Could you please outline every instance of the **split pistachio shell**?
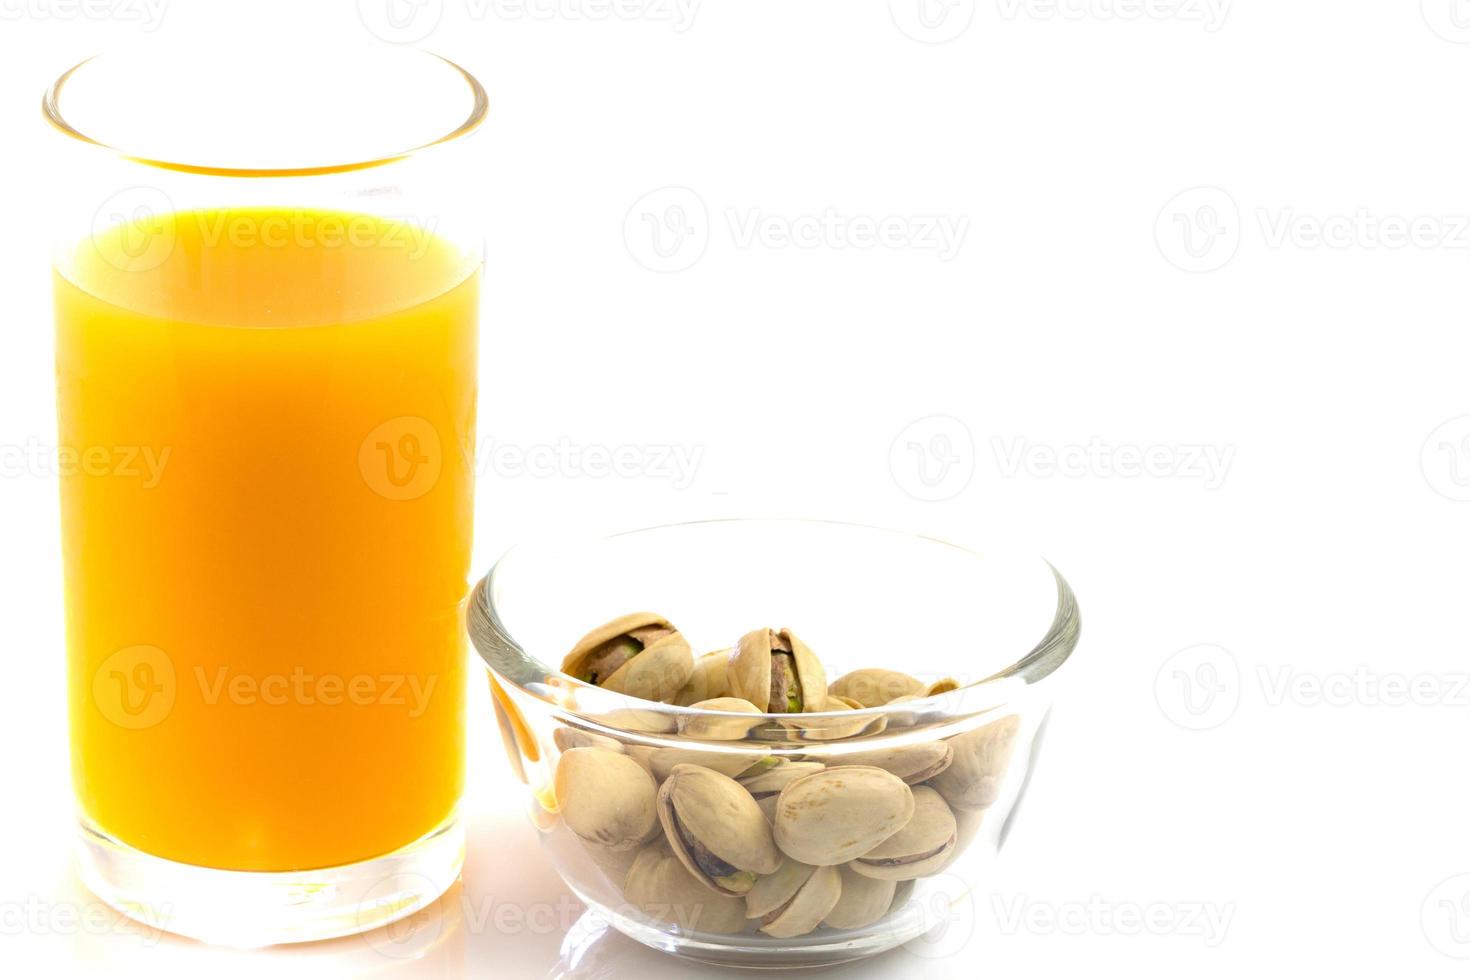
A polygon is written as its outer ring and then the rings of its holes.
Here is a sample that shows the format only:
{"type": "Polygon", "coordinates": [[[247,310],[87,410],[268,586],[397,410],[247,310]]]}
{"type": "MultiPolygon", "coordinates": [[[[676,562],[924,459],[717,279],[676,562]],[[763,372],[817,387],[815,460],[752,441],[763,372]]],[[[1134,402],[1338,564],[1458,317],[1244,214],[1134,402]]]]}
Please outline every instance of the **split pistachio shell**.
{"type": "Polygon", "coordinates": [[[929,784],[941,793],[951,806],[969,809],[982,809],[994,803],[1013,752],[1020,723],[1019,716],[1009,716],[974,730],[955,736],[949,740],[954,749],[954,758],[949,767],[929,780],[929,784]]]}
{"type": "Polygon", "coordinates": [[[676,856],[695,877],[720,894],[741,895],[750,890],[758,876],[775,873],[782,860],[775,846],[771,828],[753,797],[736,780],[707,768],[686,764],[675,767],[658,792],[657,811],[667,838],[676,856]]]}
{"type": "Polygon", "coordinates": [[[562,755],[557,765],[554,784],[556,800],[563,819],[572,832],[586,842],[615,850],[630,849],[646,841],[657,832],[656,787],[649,773],[627,755],[598,748],[573,748],[562,755]]]}
{"type": "Polygon", "coordinates": [[[735,934],[746,928],[745,902],[738,898],[715,893],[690,873],[662,840],[641,850],[627,875],[624,885],[624,895],[629,903],[654,920],[676,924],[684,929],[723,934],[735,934]]]}
{"type": "Polygon", "coordinates": [[[877,668],[865,668],[845,674],[831,685],[829,694],[853,699],[864,707],[876,707],[884,705],[899,697],[924,695],[927,685],[915,678],[901,672],[877,668]]]}
{"type": "Polygon", "coordinates": [[[727,681],[727,671],[730,649],[723,649],[702,655],[694,661],[691,676],[675,698],[674,703],[681,706],[689,706],[701,701],[730,696],[727,681]]]}
{"type": "Polygon", "coordinates": [[[839,757],[841,764],[873,766],[889,771],[911,786],[927,781],[948,767],[952,762],[954,749],[946,740],[923,743],[897,746],[839,757]]]}
{"type": "Polygon", "coordinates": [[[837,903],[824,919],[824,924],[835,929],[858,929],[872,924],[887,914],[893,902],[898,882],[877,879],[858,874],[848,864],[839,868],[841,883],[841,893],[837,903]]]}
{"type": "MultiPolygon", "coordinates": [[[[680,715],[678,724],[681,734],[689,738],[734,741],[746,738],[755,721],[734,717],[723,717],[716,715],[680,715]]],[[[697,702],[689,707],[715,712],[752,715],[762,714],[761,709],[748,701],[738,698],[724,697],[697,702]]]]}
{"type": "Polygon", "coordinates": [[[778,798],[774,836],[780,851],[797,860],[818,866],[841,865],[867,853],[907,825],[914,812],[914,793],[902,780],[880,768],[844,766],[826,769],[801,778],[787,785],[778,798]]]}
{"type": "Polygon", "coordinates": [[[690,678],[693,670],[693,659],[689,644],[667,619],[652,613],[643,612],[623,616],[593,630],[581,639],[563,661],[563,672],[593,685],[646,700],[662,701],[674,698],[690,678]]]}
{"type": "Polygon", "coordinates": [[[776,872],[760,877],[745,897],[747,918],[762,918],[786,905],[811,875],[815,868],[788,858],[784,860],[776,872]]]}
{"type": "Polygon", "coordinates": [[[924,693],[925,698],[951,692],[958,689],[961,685],[953,678],[944,678],[928,685],[924,693]]]}
{"type": "Polygon", "coordinates": [[[752,702],[769,713],[780,714],[821,711],[828,695],[825,670],[810,648],[789,630],[759,629],[746,634],[729,657],[727,681],[731,694],[752,702]]]}
{"type": "Polygon", "coordinates": [[[957,824],[951,809],[937,792],[925,785],[913,788],[915,806],[913,816],[901,830],[853,862],[850,867],[860,875],[887,880],[911,880],[934,873],[947,864],[956,847],[957,824]]]}
{"type": "Polygon", "coordinates": [[[763,916],[760,931],[775,938],[784,939],[806,935],[818,928],[840,898],[841,878],[836,867],[818,867],[809,869],[791,897],[780,907],[763,916]]]}

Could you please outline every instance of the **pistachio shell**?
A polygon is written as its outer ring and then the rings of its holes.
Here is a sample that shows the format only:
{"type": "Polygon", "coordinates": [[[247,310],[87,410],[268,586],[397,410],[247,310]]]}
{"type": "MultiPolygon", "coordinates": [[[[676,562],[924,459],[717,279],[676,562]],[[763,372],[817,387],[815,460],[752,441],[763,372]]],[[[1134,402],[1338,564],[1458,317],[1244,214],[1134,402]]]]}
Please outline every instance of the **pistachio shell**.
{"type": "MultiPolygon", "coordinates": [[[[679,715],[678,726],[681,733],[688,738],[735,741],[746,738],[754,722],[735,717],[722,717],[718,715],[679,715]]],[[[698,702],[689,707],[715,712],[758,715],[763,712],[755,705],[740,698],[724,697],[698,702]]]]}
{"type": "Polygon", "coordinates": [[[941,793],[951,806],[970,809],[982,809],[992,804],[997,796],[1014,748],[1020,725],[1020,717],[1012,715],[949,739],[954,748],[954,758],[949,767],[929,780],[929,784],[941,793]]]}
{"type": "Polygon", "coordinates": [[[732,694],[749,701],[772,713],[790,713],[787,703],[774,704],[771,697],[773,636],[778,636],[790,646],[792,660],[801,695],[796,711],[822,711],[827,695],[827,682],[824,668],[809,647],[788,629],[778,631],[759,629],[744,635],[729,656],[727,671],[727,684],[732,694]]]}
{"type": "Polygon", "coordinates": [[[663,841],[649,845],[640,851],[625,880],[624,895],[629,903],[655,921],[673,923],[685,929],[722,934],[742,932],[746,927],[745,904],[741,899],[714,893],[689,873],[663,841]]]}
{"type": "Polygon", "coordinates": [[[693,764],[733,777],[761,768],[765,759],[773,758],[757,751],[721,751],[690,748],[660,748],[648,750],[647,763],[654,778],[662,784],[677,766],[683,764],[693,764]]]}
{"type": "Polygon", "coordinates": [[[951,764],[954,752],[953,747],[947,741],[933,741],[918,744],[902,745],[837,757],[832,761],[847,765],[860,765],[873,766],[893,773],[911,786],[924,782],[941,772],[951,764]]]}
{"type": "Polygon", "coordinates": [[[775,841],[782,852],[805,863],[821,866],[844,864],[868,852],[905,826],[915,811],[912,789],[895,776],[879,768],[842,766],[807,775],[787,785],[778,798],[775,826],[775,841]]]}
{"type": "Polygon", "coordinates": [[[852,870],[864,876],[889,880],[911,880],[931,874],[947,864],[956,846],[957,823],[951,809],[936,791],[926,786],[913,788],[915,807],[913,815],[901,830],[850,864],[852,870]]]}
{"type": "Polygon", "coordinates": [[[936,873],[946,870],[967,851],[978,835],[988,810],[970,810],[951,808],[957,823],[955,846],[950,853],[948,860],[937,869],[936,873]]]}
{"type": "Polygon", "coordinates": [[[615,887],[621,889],[630,868],[645,848],[632,848],[620,851],[614,851],[600,846],[588,845],[584,849],[609,883],[615,887]]]}
{"type": "Polygon", "coordinates": [[[745,896],[747,918],[762,918],[786,905],[810,876],[816,868],[787,858],[774,873],[760,877],[752,888],[745,896]]]}
{"type": "Polygon", "coordinates": [[[553,740],[559,751],[564,752],[574,748],[589,747],[599,748],[618,753],[625,753],[624,745],[613,738],[581,729],[562,726],[553,730],[553,740]]]}
{"type": "Polygon", "coordinates": [[[656,787],[649,773],[627,755],[598,748],[573,748],[562,755],[557,764],[554,786],[557,804],[568,827],[584,841],[616,850],[632,848],[649,839],[657,830],[656,787]]]}
{"type": "MultiPolygon", "coordinates": [[[[797,738],[808,741],[832,741],[879,733],[885,729],[887,721],[884,717],[864,714],[846,720],[839,715],[812,719],[801,724],[788,726],[797,738]]],[[[869,711],[865,707],[847,698],[829,695],[822,711],[828,712],[869,711]]]]}
{"type": "Polygon", "coordinates": [[[780,760],[777,764],[752,775],[740,777],[739,781],[758,801],[764,797],[777,795],[788,784],[803,776],[820,771],[825,767],[820,762],[780,760]]]}
{"type": "Polygon", "coordinates": [[[840,898],[841,878],[836,867],[818,867],[810,870],[791,898],[781,907],[764,916],[760,931],[775,938],[784,939],[805,935],[818,928],[840,898]]]}
{"type": "Polygon", "coordinates": [[[851,698],[866,707],[882,706],[900,697],[923,695],[927,686],[917,679],[901,672],[878,668],[864,668],[844,675],[832,684],[829,690],[829,694],[851,698]]]}
{"type": "Polygon", "coordinates": [[[693,670],[689,679],[674,699],[675,705],[688,706],[700,701],[730,696],[727,684],[727,666],[731,650],[727,648],[702,655],[694,661],[693,670]]]}
{"type": "Polygon", "coordinates": [[[839,868],[841,879],[841,894],[839,900],[824,920],[824,924],[835,929],[858,929],[872,924],[885,916],[893,903],[897,882],[872,878],[858,874],[848,864],[839,868]]]}
{"type": "Polygon", "coordinates": [[[775,846],[771,828],[753,797],[732,778],[699,766],[682,764],[675,767],[658,792],[657,811],[666,836],[674,852],[692,874],[713,890],[726,894],[741,894],[750,890],[756,876],[775,873],[782,859],[775,846]],[[708,867],[713,862],[734,870],[719,874],[708,867]]]}
{"type": "Polygon", "coordinates": [[[584,678],[588,661],[604,649],[607,644],[638,631],[652,628],[670,630],[647,645],[634,641],[638,649],[606,677],[596,679],[596,685],[613,691],[648,700],[659,701],[674,698],[693,673],[693,660],[689,644],[667,619],[652,613],[642,612],[620,617],[593,630],[581,639],[563,661],[563,672],[578,678],[584,678]]]}
{"type": "Polygon", "coordinates": [[[894,894],[893,903],[890,907],[889,914],[899,911],[909,903],[915,890],[916,881],[910,880],[898,882],[894,894]]]}
{"type": "Polygon", "coordinates": [[[953,678],[946,677],[929,684],[923,695],[925,697],[931,697],[953,691],[959,689],[960,685],[958,681],[953,678]]]}
{"type": "Polygon", "coordinates": [[[622,708],[589,715],[608,727],[626,731],[658,734],[673,733],[676,728],[675,720],[669,713],[662,711],[631,708],[622,708]]]}

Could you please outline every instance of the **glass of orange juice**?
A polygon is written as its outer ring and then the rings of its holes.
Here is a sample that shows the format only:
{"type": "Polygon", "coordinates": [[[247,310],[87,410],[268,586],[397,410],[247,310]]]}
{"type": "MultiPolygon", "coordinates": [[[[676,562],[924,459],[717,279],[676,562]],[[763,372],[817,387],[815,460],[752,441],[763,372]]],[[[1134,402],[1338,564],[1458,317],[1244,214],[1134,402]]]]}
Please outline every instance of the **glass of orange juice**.
{"type": "Polygon", "coordinates": [[[449,61],[408,49],[293,50],[150,50],[96,57],[66,72],[45,96],[44,114],[68,139],[57,140],[56,357],[71,741],[81,877],[103,900],[157,928],[234,946],[310,940],[362,931],[412,913],[437,898],[457,878],[464,850],[456,809],[463,785],[465,649],[463,622],[472,527],[478,295],[481,270],[472,133],[486,112],[480,83],[449,61]]]}

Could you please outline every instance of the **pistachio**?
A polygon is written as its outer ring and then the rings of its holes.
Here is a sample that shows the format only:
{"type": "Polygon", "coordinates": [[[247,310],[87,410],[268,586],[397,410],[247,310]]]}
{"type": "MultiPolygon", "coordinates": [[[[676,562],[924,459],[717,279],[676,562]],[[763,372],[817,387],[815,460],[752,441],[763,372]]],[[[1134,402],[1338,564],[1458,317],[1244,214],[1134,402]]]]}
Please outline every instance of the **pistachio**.
{"type": "Polygon", "coordinates": [[[841,766],[804,776],[788,784],[778,797],[774,835],[779,850],[796,860],[817,866],[840,865],[863,855],[903,828],[914,814],[913,792],[902,780],[884,770],[871,767],[841,766]]]}
{"type": "Polygon", "coordinates": [[[932,873],[938,873],[944,871],[963,855],[978,835],[988,810],[970,810],[951,808],[957,824],[956,835],[956,843],[946,862],[932,873]]]}
{"type": "Polygon", "coordinates": [[[679,715],[678,725],[680,733],[689,738],[733,741],[746,738],[754,721],[728,716],[737,714],[760,715],[762,710],[750,702],[738,698],[724,697],[697,702],[692,707],[706,711],[725,713],[726,717],[718,715],[679,715]]]}
{"type": "Polygon", "coordinates": [[[772,830],[753,797],[733,778],[700,766],[677,764],[658,792],[657,813],[673,852],[692,874],[713,890],[728,895],[740,895],[752,889],[757,876],[774,873],[782,861],[773,841],[772,830]]]}
{"type": "Polygon", "coordinates": [[[610,737],[578,728],[562,726],[555,729],[553,733],[553,740],[559,751],[564,752],[581,747],[595,747],[622,754],[625,750],[623,744],[610,737]]]}
{"type": "Polygon", "coordinates": [[[616,850],[630,849],[646,841],[657,832],[656,787],[649,773],[629,756],[599,748],[573,748],[562,755],[557,764],[554,786],[557,805],[567,826],[585,842],[616,850]]]}
{"type": "Polygon", "coordinates": [[[789,630],[759,629],[746,634],[729,657],[727,681],[732,694],[756,704],[769,713],[784,714],[823,710],[827,695],[826,674],[819,661],[807,646],[789,630]]]}
{"type": "Polygon", "coordinates": [[[957,824],[953,813],[940,794],[925,785],[913,788],[914,814],[901,830],[850,864],[851,870],[868,877],[891,880],[911,880],[934,873],[947,864],[956,847],[957,824]]]}
{"type": "Polygon", "coordinates": [[[707,653],[695,659],[692,674],[673,700],[676,705],[689,706],[700,701],[729,696],[727,681],[727,667],[731,650],[727,648],[707,653]]]}
{"type": "Polygon", "coordinates": [[[921,681],[901,672],[877,668],[867,668],[854,671],[844,675],[832,684],[828,692],[832,695],[850,698],[865,707],[878,707],[889,703],[897,698],[924,695],[927,686],[921,681]]]}
{"type": "Polygon", "coordinates": [[[947,741],[934,741],[917,744],[901,745],[839,757],[841,764],[871,766],[889,771],[911,786],[927,781],[948,767],[953,759],[954,749],[947,741]]]}
{"type": "Polygon", "coordinates": [[[951,738],[950,742],[954,749],[954,758],[949,767],[929,780],[929,784],[941,793],[951,806],[968,809],[982,809],[994,802],[1013,753],[1020,722],[1019,717],[1013,715],[951,738]]]}
{"type": "Polygon", "coordinates": [[[825,767],[821,762],[783,760],[778,760],[776,764],[759,772],[740,777],[739,782],[759,801],[765,798],[775,796],[790,783],[801,777],[820,771],[825,767]]]}
{"type": "Polygon", "coordinates": [[[841,880],[837,868],[808,866],[788,859],[775,874],[761,879],[747,896],[747,917],[761,919],[760,931],[775,938],[792,938],[810,933],[820,926],[840,898],[841,880]]]}
{"type": "Polygon", "coordinates": [[[824,924],[835,929],[858,929],[872,924],[886,915],[892,905],[898,883],[890,880],[877,879],[858,874],[847,864],[839,868],[841,883],[841,893],[839,899],[824,920],[824,924]]]}
{"type": "Polygon", "coordinates": [[[931,697],[957,690],[960,686],[959,682],[953,678],[947,677],[929,684],[924,693],[923,697],[931,697]]]}
{"type": "Polygon", "coordinates": [[[660,783],[666,780],[675,768],[682,764],[698,765],[731,777],[740,776],[764,770],[777,760],[759,751],[740,750],[732,751],[707,750],[691,748],[658,748],[647,750],[646,761],[653,776],[660,783]]]}
{"type": "Polygon", "coordinates": [[[693,661],[689,644],[667,619],[646,611],[621,617],[591,631],[581,639],[563,661],[562,671],[587,683],[634,697],[657,701],[673,698],[691,677],[693,661]]]}
{"type": "Polygon", "coordinates": [[[693,877],[664,841],[658,841],[642,849],[627,874],[624,884],[624,894],[628,902],[651,919],[675,924],[685,929],[724,934],[738,933],[746,928],[746,904],[741,899],[711,892],[704,883],[693,877]]]}
{"type": "Polygon", "coordinates": [[[774,873],[761,876],[744,898],[746,905],[746,917],[752,919],[762,918],[787,904],[814,871],[814,867],[786,858],[774,873]]]}
{"type": "MultiPolygon", "coordinates": [[[[808,720],[788,726],[797,738],[808,741],[832,741],[874,734],[883,731],[888,719],[866,713],[846,719],[839,714],[808,720]]],[[[822,711],[830,713],[858,711],[867,712],[866,708],[849,698],[829,695],[822,711]]]]}

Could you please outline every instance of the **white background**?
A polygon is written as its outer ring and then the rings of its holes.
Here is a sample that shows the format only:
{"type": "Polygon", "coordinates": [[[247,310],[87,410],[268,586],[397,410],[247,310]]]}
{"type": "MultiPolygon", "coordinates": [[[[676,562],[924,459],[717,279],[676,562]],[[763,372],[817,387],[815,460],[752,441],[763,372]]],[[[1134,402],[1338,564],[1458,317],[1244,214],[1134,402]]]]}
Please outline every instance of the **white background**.
{"type": "MultiPolygon", "coordinates": [[[[700,459],[688,485],[650,463],[635,475],[596,476],[568,464],[537,474],[482,460],[476,572],[514,541],[584,523],[621,527],[724,514],[816,515],[898,525],[974,544],[1023,543],[1062,567],[1079,594],[1087,625],[998,884],[1013,904],[979,907],[938,946],[895,951],[844,976],[1237,976],[1247,971],[1463,976],[1470,953],[1470,694],[1465,620],[1470,534],[1469,131],[1470,5],[1460,0],[1059,0],[715,0],[580,7],[571,0],[491,4],[432,0],[412,33],[479,75],[492,96],[481,434],[501,447],[678,447],[700,459]],[[655,253],[640,216],[667,217],[683,207],[689,233],[666,258],[655,253]],[[898,244],[858,247],[862,222],[892,218],[898,244]],[[947,252],[921,233],[936,216],[964,230],[947,252]],[[1157,925],[1141,932],[1116,923],[1139,913],[1157,925]],[[818,228],[799,248],[777,237],[818,228]],[[1122,471],[1148,451],[1149,472],[1122,471]]],[[[162,8],[124,1],[0,0],[4,343],[0,359],[0,610],[8,637],[0,696],[4,799],[0,809],[0,972],[11,975],[662,977],[703,973],[614,936],[563,949],[575,908],[533,843],[480,686],[474,684],[470,856],[441,939],[422,960],[402,960],[359,938],[288,951],[234,953],[73,922],[93,905],[70,872],[56,481],[19,449],[55,442],[50,329],[40,91],[65,66],[139,33],[256,46],[269,71],[271,38],[309,30],[364,32],[356,3],[169,2],[162,8]]]]}

